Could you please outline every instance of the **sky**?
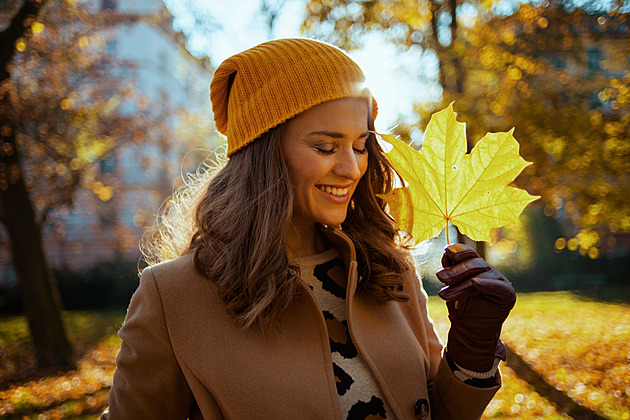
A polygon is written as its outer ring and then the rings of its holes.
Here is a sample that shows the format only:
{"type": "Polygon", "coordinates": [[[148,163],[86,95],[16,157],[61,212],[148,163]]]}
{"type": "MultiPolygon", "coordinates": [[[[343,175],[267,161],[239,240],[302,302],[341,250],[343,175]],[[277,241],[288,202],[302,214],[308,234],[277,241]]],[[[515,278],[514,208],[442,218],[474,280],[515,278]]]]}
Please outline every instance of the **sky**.
{"type": "MultiPolygon", "coordinates": [[[[189,52],[199,57],[209,56],[214,66],[218,66],[222,61],[232,55],[272,38],[301,36],[299,29],[305,13],[305,0],[286,0],[284,7],[274,23],[274,31],[270,34],[264,18],[260,13],[260,0],[236,0],[222,1],[192,0],[165,0],[166,5],[174,16],[174,27],[187,35],[189,52]],[[203,21],[207,23],[212,29],[210,33],[203,33],[194,26],[194,14],[204,17],[203,21]]],[[[366,75],[367,83],[379,105],[379,116],[375,122],[377,131],[386,132],[393,128],[401,120],[410,123],[414,121],[413,102],[430,97],[439,97],[441,91],[437,84],[423,84],[418,81],[417,73],[431,73],[432,64],[430,59],[420,60],[420,51],[414,51],[404,54],[399,52],[392,46],[387,44],[377,35],[372,35],[365,44],[370,47],[350,52],[350,56],[358,63],[366,75]]],[[[419,132],[411,135],[414,141],[419,141],[422,136],[419,132]]]]}

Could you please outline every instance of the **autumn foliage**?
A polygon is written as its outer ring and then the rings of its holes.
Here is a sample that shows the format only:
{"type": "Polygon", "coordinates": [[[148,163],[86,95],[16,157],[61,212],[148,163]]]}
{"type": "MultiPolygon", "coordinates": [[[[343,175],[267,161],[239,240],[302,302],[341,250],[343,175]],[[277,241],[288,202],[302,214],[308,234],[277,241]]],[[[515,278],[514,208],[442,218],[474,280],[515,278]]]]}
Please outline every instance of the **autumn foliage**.
{"type": "MultiPolygon", "coordinates": [[[[50,0],[38,17],[30,16],[25,23],[28,28],[24,36],[15,43],[16,55],[10,66],[12,77],[3,84],[3,94],[10,96],[10,105],[2,112],[14,123],[10,125],[5,120],[2,130],[16,130],[17,144],[24,163],[25,181],[38,216],[38,221],[44,221],[52,209],[73,204],[73,194],[78,187],[87,186],[105,200],[113,194],[112,179],[97,179],[98,173],[95,163],[104,158],[123,143],[134,141],[133,134],[148,125],[142,114],[121,112],[121,107],[138,99],[133,84],[133,64],[115,59],[106,53],[107,43],[112,42],[115,31],[122,25],[137,22],[141,17],[107,12],[97,13],[84,5],[69,1],[50,0]]],[[[5,172],[0,172],[0,183],[9,181],[5,172]]]]}
{"type": "Polygon", "coordinates": [[[309,34],[320,36],[349,48],[361,47],[367,33],[380,33],[402,51],[408,51],[430,64],[437,60],[438,70],[435,80],[442,88],[442,97],[417,104],[418,121],[414,124],[400,125],[395,129],[403,139],[414,129],[424,129],[432,113],[454,101],[456,110],[468,127],[469,150],[486,132],[503,132],[515,128],[523,158],[534,163],[517,180],[517,185],[536,195],[540,195],[546,214],[560,220],[566,228],[562,240],[573,240],[581,254],[596,258],[615,246],[615,235],[630,231],[630,202],[627,192],[630,188],[630,66],[627,59],[630,49],[630,24],[627,1],[597,2],[551,1],[541,5],[484,0],[464,2],[454,0],[392,1],[310,0],[303,26],[309,34]]]}

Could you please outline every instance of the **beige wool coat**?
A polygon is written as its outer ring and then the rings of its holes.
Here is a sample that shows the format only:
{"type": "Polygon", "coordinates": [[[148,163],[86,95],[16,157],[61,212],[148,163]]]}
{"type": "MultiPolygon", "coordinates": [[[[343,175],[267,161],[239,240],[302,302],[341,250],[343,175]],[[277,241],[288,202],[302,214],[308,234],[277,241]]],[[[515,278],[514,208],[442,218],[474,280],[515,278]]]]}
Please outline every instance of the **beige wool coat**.
{"type": "MultiPolygon", "coordinates": [[[[321,311],[309,288],[303,283],[291,306],[282,314],[283,334],[268,334],[239,328],[227,313],[214,284],[195,270],[191,254],[143,270],[139,287],[131,300],[125,323],[119,333],[122,341],[108,407],[101,419],[240,419],[287,419],[342,420],[333,371],[327,328],[321,311]]],[[[379,301],[357,288],[358,276],[355,250],[350,240],[336,227],[324,231],[345,258],[347,272],[347,316],[349,331],[356,347],[365,360],[397,419],[477,419],[500,386],[500,375],[493,388],[477,388],[463,383],[455,377],[442,355],[442,346],[434,331],[426,310],[426,296],[413,272],[405,274],[405,287],[411,296],[410,302],[379,301]]]]}

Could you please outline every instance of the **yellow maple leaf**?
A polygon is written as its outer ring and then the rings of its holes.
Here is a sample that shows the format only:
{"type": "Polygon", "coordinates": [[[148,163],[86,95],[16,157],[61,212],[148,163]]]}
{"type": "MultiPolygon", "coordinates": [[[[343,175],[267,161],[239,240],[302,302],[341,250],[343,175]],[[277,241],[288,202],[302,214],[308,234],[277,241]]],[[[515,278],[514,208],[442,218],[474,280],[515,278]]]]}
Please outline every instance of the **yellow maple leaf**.
{"type": "Polygon", "coordinates": [[[527,204],[539,198],[519,189],[509,185],[524,168],[531,164],[520,157],[518,143],[512,135],[513,131],[487,134],[477,143],[470,154],[466,154],[466,143],[465,124],[457,121],[452,105],[432,116],[425,132],[422,149],[417,151],[391,135],[384,135],[383,139],[392,144],[393,148],[387,154],[388,160],[409,185],[379,196],[387,201],[398,228],[408,231],[413,235],[416,244],[438,234],[450,220],[464,234],[476,241],[490,241],[491,229],[515,222],[527,204]]]}

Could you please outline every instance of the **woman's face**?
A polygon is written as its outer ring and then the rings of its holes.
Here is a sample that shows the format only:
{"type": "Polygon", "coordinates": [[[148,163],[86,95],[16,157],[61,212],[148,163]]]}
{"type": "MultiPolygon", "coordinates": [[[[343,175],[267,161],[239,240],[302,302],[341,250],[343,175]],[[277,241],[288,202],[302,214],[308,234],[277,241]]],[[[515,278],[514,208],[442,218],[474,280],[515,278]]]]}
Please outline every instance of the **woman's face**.
{"type": "Polygon", "coordinates": [[[294,189],[293,226],[299,229],[310,229],[317,223],[329,225],[339,225],[345,220],[349,202],[368,165],[368,153],[365,145],[369,134],[368,127],[368,107],[367,100],[362,98],[345,98],[323,103],[311,108],[289,121],[282,138],[281,143],[284,157],[288,166],[291,182],[294,189]]]}

